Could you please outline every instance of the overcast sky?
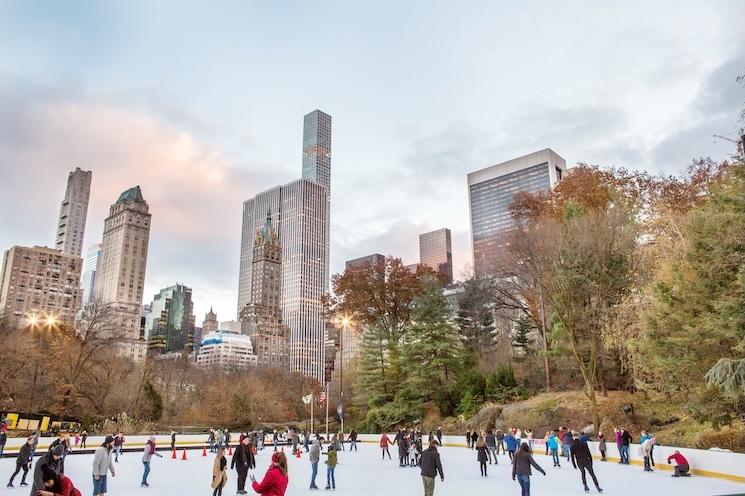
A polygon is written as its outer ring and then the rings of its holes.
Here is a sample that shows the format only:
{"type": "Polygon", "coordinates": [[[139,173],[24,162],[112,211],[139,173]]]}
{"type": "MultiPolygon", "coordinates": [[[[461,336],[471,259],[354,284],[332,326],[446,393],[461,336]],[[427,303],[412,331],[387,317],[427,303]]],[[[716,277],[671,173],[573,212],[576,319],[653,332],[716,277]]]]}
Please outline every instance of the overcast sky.
{"type": "Polygon", "coordinates": [[[301,175],[302,115],[317,108],[333,115],[331,271],[341,271],[345,260],[376,252],[401,256],[406,264],[418,260],[418,233],[443,227],[452,229],[456,276],[462,277],[471,265],[466,173],[549,146],[571,163],[583,162],[669,173],[681,172],[694,157],[727,158],[734,145],[711,138],[714,133],[735,137],[745,93],[735,78],[745,72],[745,1],[538,2],[452,1],[307,2],[187,1],[36,2],[0,0],[0,250],[17,245],[53,244],[58,211],[68,172],[76,166],[94,171],[85,245],[99,242],[109,206],[123,189],[140,184],[153,217],[146,281],[145,303],[161,288],[179,282],[192,286],[198,324],[212,304],[222,321],[235,318],[242,201],[267,188],[293,180],[301,175]]]}

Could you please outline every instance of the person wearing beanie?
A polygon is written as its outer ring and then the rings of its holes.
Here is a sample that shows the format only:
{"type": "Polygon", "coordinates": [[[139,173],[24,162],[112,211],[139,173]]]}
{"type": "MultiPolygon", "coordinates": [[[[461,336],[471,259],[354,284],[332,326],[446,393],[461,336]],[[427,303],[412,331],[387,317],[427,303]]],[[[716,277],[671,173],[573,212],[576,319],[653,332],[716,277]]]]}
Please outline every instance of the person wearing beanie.
{"type": "Polygon", "coordinates": [[[150,463],[153,455],[163,458],[161,457],[163,456],[156,452],[155,436],[150,436],[144,448],[143,452],[142,461],[144,469],[141,485],[143,487],[149,487],[147,480],[148,476],[150,472],[150,463]]]}
{"type": "Polygon", "coordinates": [[[337,451],[333,443],[329,445],[327,452],[327,458],[326,462],[327,468],[327,484],[325,489],[327,490],[331,489],[335,490],[335,470],[337,463],[337,451]]]}
{"type": "Polygon", "coordinates": [[[245,485],[248,475],[248,471],[256,466],[253,448],[250,443],[250,438],[247,436],[242,436],[242,438],[235,450],[231,462],[231,469],[236,469],[238,476],[238,487],[237,494],[246,494],[245,485]]]}
{"type": "Polygon", "coordinates": [[[26,443],[20,448],[16,461],[16,468],[9,481],[7,487],[12,488],[14,479],[19,472],[23,469],[23,473],[20,486],[27,486],[26,479],[33,456],[33,444],[34,440],[33,436],[29,436],[26,443]]]}
{"type": "Polygon", "coordinates": [[[270,496],[284,496],[289,481],[288,476],[287,460],[284,452],[275,452],[272,456],[272,462],[261,483],[258,483],[252,473],[251,475],[252,487],[255,492],[261,495],[270,496]]]}
{"type": "Polygon", "coordinates": [[[115,473],[112,453],[114,438],[110,435],[105,438],[103,443],[96,449],[92,466],[93,488],[93,496],[105,495],[107,492],[107,475],[110,470],[112,477],[114,477],[115,473]]]}
{"type": "Polygon", "coordinates": [[[34,470],[33,482],[31,486],[30,496],[37,496],[37,492],[46,488],[42,474],[42,469],[46,467],[56,473],[63,473],[63,467],[62,458],[65,447],[58,445],[37,460],[34,470]]]}
{"type": "Polygon", "coordinates": [[[43,489],[38,490],[34,496],[82,496],[79,490],[75,488],[71,480],[63,474],[59,474],[46,466],[42,468],[41,473],[43,481],[43,489]]]}

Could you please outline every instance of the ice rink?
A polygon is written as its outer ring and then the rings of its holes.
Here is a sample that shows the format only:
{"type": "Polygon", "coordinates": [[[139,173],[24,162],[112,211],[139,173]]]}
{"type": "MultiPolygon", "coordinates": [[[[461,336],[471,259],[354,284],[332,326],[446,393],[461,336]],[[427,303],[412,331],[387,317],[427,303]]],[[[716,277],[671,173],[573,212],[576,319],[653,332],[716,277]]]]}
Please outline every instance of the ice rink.
{"type": "MultiPolygon", "coordinates": [[[[148,488],[140,488],[142,470],[141,453],[124,453],[116,465],[117,475],[113,479],[109,476],[109,494],[127,496],[145,494],[164,496],[192,496],[212,494],[210,486],[213,455],[202,457],[201,451],[189,450],[185,462],[180,459],[172,460],[169,452],[160,452],[164,458],[153,458],[148,488]]],[[[339,452],[336,473],[337,493],[362,496],[375,496],[385,494],[412,496],[424,494],[418,468],[399,468],[397,459],[381,461],[379,448],[371,444],[360,444],[359,452],[339,452]]],[[[745,494],[745,485],[720,479],[697,476],[675,479],[667,469],[645,474],[640,466],[621,466],[614,462],[595,462],[596,473],[605,494],[626,496],[640,494],[691,496],[745,494]]],[[[500,454],[499,465],[488,465],[489,473],[487,478],[481,478],[475,452],[469,449],[448,446],[440,448],[445,474],[444,484],[437,480],[435,494],[443,496],[506,495],[520,495],[519,484],[511,480],[511,466],[507,457],[500,454]]],[[[564,462],[561,469],[552,469],[550,458],[536,454],[536,460],[547,472],[546,478],[538,473],[532,479],[532,495],[557,496],[583,494],[579,472],[564,462]]],[[[66,461],[66,472],[85,496],[92,495],[92,485],[90,472],[92,455],[70,455],[66,461]]],[[[287,495],[309,495],[310,466],[307,453],[303,453],[301,459],[289,457],[290,482],[287,495]]],[[[29,488],[19,488],[20,478],[16,477],[15,488],[6,490],[5,485],[14,468],[15,460],[6,458],[0,461],[1,470],[2,494],[29,495],[29,488]]],[[[258,454],[256,476],[260,480],[268,465],[272,451],[269,447],[258,454]]],[[[317,484],[321,489],[313,493],[323,493],[326,482],[325,455],[322,454],[317,484]]],[[[233,496],[237,491],[235,471],[229,471],[229,482],[222,493],[233,496]]],[[[398,450],[393,446],[391,453],[394,457],[398,450]]]]}

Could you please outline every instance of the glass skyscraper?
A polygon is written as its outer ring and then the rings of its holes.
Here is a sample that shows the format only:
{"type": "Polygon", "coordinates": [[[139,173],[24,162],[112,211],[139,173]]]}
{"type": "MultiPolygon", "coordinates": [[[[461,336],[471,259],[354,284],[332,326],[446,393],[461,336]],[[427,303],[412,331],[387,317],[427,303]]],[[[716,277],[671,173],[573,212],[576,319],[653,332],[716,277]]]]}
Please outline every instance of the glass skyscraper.
{"type": "Polygon", "coordinates": [[[468,174],[469,199],[474,269],[477,275],[493,275],[499,272],[504,261],[505,251],[509,242],[509,232],[515,226],[510,210],[514,195],[519,192],[535,193],[548,190],[560,180],[566,169],[565,160],[551,149],[545,149],[540,151],[502,163],[468,174]]]}
{"type": "Polygon", "coordinates": [[[330,165],[331,117],[317,109],[304,117],[302,178],[263,192],[244,202],[239,277],[238,316],[251,300],[253,249],[257,231],[264,225],[267,213],[271,211],[282,248],[281,291],[280,300],[283,324],[289,328],[289,369],[324,381],[324,336],[325,324],[321,299],[329,290],[330,165]]]}
{"type": "Polygon", "coordinates": [[[146,332],[148,336],[148,354],[159,354],[186,350],[190,352],[193,344],[195,317],[193,313],[192,289],[180,284],[165,288],[155,295],[146,318],[146,332]]]}
{"type": "Polygon", "coordinates": [[[83,265],[83,272],[81,281],[83,290],[82,305],[84,307],[94,302],[95,297],[96,270],[101,251],[101,244],[97,243],[89,247],[83,265]]]}
{"type": "Polygon", "coordinates": [[[452,253],[451,232],[448,228],[443,228],[438,230],[419,235],[420,263],[431,268],[442,275],[446,278],[446,284],[451,284],[453,281],[453,266],[452,253]]]}

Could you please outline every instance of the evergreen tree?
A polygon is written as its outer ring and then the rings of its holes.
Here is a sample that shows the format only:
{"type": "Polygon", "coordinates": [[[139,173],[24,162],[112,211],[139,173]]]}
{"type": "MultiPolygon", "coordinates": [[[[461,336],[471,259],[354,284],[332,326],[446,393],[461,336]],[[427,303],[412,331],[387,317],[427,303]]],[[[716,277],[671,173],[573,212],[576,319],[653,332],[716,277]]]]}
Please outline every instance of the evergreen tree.
{"type": "Polygon", "coordinates": [[[382,405],[392,400],[394,396],[396,376],[391,371],[391,365],[389,347],[386,338],[386,333],[378,326],[372,325],[364,328],[361,337],[359,359],[357,365],[357,382],[359,394],[357,401],[358,405],[373,407],[382,405]]]}
{"type": "Polygon", "coordinates": [[[411,325],[406,331],[401,349],[402,367],[406,374],[406,385],[409,390],[416,393],[423,401],[435,400],[448,383],[455,380],[462,367],[464,356],[463,338],[451,321],[448,306],[439,283],[435,278],[427,278],[424,283],[424,293],[415,299],[411,325]]]}
{"type": "Polygon", "coordinates": [[[496,329],[493,312],[492,295],[492,284],[490,279],[474,277],[463,283],[463,292],[458,298],[458,313],[456,321],[461,333],[464,337],[466,346],[475,353],[488,353],[494,349],[496,337],[496,329]]]}
{"type": "Polygon", "coordinates": [[[512,343],[513,347],[517,353],[517,358],[522,359],[530,355],[533,351],[532,346],[533,341],[530,337],[530,333],[534,332],[536,329],[532,321],[528,317],[523,315],[517,322],[515,333],[512,343]]]}

